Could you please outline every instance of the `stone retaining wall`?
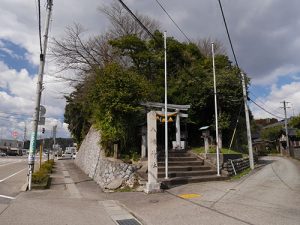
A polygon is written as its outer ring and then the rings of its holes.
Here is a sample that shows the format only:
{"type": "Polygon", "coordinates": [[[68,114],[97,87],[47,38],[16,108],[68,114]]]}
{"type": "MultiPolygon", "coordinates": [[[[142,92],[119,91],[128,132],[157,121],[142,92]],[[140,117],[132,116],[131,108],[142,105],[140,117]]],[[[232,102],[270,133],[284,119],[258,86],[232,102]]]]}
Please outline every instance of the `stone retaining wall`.
{"type": "Polygon", "coordinates": [[[243,158],[239,159],[229,160],[223,164],[223,166],[222,173],[223,173],[230,176],[235,175],[234,172],[234,170],[232,166],[233,163],[236,173],[238,173],[250,167],[250,165],[249,158],[243,158]],[[232,165],[231,163],[232,160],[232,165]]]}
{"type": "Polygon", "coordinates": [[[92,126],[81,145],[75,160],[75,164],[87,174],[91,178],[97,182],[101,188],[107,188],[112,182],[119,181],[116,183],[122,183],[129,179],[137,169],[135,165],[127,164],[119,160],[114,159],[105,157],[104,152],[101,148],[99,144],[101,138],[99,132],[95,129],[92,126]]]}

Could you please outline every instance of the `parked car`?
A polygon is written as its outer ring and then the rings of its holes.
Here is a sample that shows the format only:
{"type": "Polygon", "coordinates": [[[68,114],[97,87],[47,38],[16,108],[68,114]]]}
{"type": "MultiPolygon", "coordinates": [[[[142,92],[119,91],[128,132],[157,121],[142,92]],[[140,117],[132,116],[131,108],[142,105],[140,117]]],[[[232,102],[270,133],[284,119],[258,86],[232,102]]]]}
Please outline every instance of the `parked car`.
{"type": "Polygon", "coordinates": [[[72,159],[73,158],[72,153],[64,153],[62,156],[62,158],[67,159],[72,159]]]}
{"type": "Polygon", "coordinates": [[[75,159],[76,159],[76,152],[73,152],[73,154],[72,158],[75,159]]]}
{"type": "Polygon", "coordinates": [[[0,156],[6,156],[8,155],[4,152],[0,152],[0,156]]]}

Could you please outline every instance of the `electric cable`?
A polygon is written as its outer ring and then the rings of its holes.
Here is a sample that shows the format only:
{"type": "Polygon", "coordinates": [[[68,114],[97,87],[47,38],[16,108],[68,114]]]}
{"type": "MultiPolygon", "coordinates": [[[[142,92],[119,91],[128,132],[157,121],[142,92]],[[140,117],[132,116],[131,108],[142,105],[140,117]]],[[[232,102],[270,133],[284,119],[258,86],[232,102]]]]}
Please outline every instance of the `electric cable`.
{"type": "MultiPolygon", "coordinates": [[[[241,71],[240,67],[239,66],[235,52],[233,46],[229,30],[227,24],[221,1],[222,0],[218,0],[218,1],[220,8],[223,20],[227,35],[230,45],[231,50],[234,58],[235,63],[239,71],[241,71]]],[[[260,108],[266,112],[267,112],[272,115],[274,114],[271,113],[267,110],[261,106],[258,105],[255,101],[251,99],[252,102],[260,108]]],[[[276,117],[281,118],[281,117],[276,116],[276,117]]]]}
{"type": "Polygon", "coordinates": [[[43,52],[42,45],[41,30],[41,7],[40,0],[38,0],[38,22],[39,36],[40,50],[40,54],[44,53],[43,52]]]}
{"type": "Polygon", "coordinates": [[[280,119],[284,119],[285,118],[276,115],[270,112],[258,104],[250,98],[247,98],[252,102],[258,107],[269,114],[275,117],[280,119]]]}
{"type": "Polygon", "coordinates": [[[252,92],[249,91],[249,93],[255,97],[257,102],[257,98],[259,102],[264,105],[268,108],[275,112],[277,114],[281,116],[285,116],[283,114],[276,110],[272,107],[270,107],[264,103],[264,102],[260,100],[258,96],[257,96],[252,92]]]}
{"type": "Polygon", "coordinates": [[[192,42],[188,37],[179,26],[174,20],[171,16],[163,6],[158,0],[155,0],[157,3],[166,14],[173,23],[183,35],[188,41],[190,43],[192,42]]]}
{"type": "Polygon", "coordinates": [[[224,23],[228,38],[232,52],[235,62],[235,63],[239,70],[240,70],[240,69],[237,59],[233,46],[230,35],[226,20],[223,9],[221,2],[221,0],[218,0],[220,8],[222,15],[222,16],[224,23]]]}
{"type": "Polygon", "coordinates": [[[120,3],[131,15],[139,24],[148,34],[150,36],[155,40],[158,42],[158,40],[156,38],[147,28],[137,17],[128,7],[122,0],[118,0],[120,3]]]}

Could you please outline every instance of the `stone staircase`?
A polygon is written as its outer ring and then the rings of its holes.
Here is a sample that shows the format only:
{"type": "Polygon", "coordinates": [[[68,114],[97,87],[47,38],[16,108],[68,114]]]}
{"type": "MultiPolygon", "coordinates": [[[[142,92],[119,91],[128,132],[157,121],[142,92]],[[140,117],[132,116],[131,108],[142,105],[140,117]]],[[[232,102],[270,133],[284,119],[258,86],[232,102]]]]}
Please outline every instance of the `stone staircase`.
{"type": "Polygon", "coordinates": [[[180,150],[182,151],[176,151],[170,151],[168,154],[168,166],[169,164],[168,171],[169,179],[165,179],[165,159],[164,154],[158,155],[158,176],[159,180],[162,184],[162,188],[169,188],[176,185],[201,182],[210,181],[224,180],[229,178],[222,176],[216,176],[216,170],[207,165],[205,165],[203,160],[192,154],[187,151],[180,150]]]}

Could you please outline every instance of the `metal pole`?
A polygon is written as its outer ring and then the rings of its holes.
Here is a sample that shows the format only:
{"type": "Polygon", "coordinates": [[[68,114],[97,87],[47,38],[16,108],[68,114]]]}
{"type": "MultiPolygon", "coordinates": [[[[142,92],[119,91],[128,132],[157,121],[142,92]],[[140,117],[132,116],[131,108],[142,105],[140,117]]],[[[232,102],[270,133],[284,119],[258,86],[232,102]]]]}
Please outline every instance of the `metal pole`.
{"type": "Polygon", "coordinates": [[[32,132],[31,136],[29,153],[28,160],[28,190],[31,190],[31,183],[32,175],[34,168],[35,157],[36,149],[36,143],[38,126],[39,116],[40,105],[43,82],[43,78],[45,62],[47,46],[48,36],[49,27],[52,8],[53,2],[53,0],[48,0],[47,3],[47,9],[48,13],[47,13],[45,30],[43,48],[43,52],[40,56],[40,61],[38,79],[36,92],[35,109],[33,120],[32,132]]]}
{"type": "Polygon", "coordinates": [[[42,147],[43,143],[41,141],[40,146],[40,153],[39,151],[40,161],[39,159],[40,163],[39,168],[41,168],[42,161],[42,157],[43,145],[42,147]]]}
{"type": "Polygon", "coordinates": [[[214,96],[215,114],[215,121],[216,139],[216,147],[217,165],[217,176],[220,176],[220,161],[219,156],[220,152],[219,145],[219,141],[218,124],[218,115],[217,102],[217,98],[216,81],[215,64],[214,46],[214,43],[212,43],[212,53],[213,67],[213,71],[214,89],[214,96]]]}
{"type": "Polygon", "coordinates": [[[246,90],[245,77],[242,71],[241,74],[243,90],[243,96],[244,100],[245,114],[246,122],[247,132],[248,146],[249,156],[250,168],[253,169],[254,169],[254,162],[253,157],[252,142],[251,133],[250,124],[249,113],[247,101],[247,94],[246,90]]]}
{"type": "Polygon", "coordinates": [[[166,31],[164,31],[164,51],[165,65],[164,63],[165,71],[165,179],[168,179],[168,126],[167,109],[167,54],[166,37],[166,31]]]}
{"type": "Polygon", "coordinates": [[[286,107],[287,109],[286,104],[289,102],[283,101],[283,105],[285,118],[285,124],[286,138],[288,152],[290,155],[290,147],[289,143],[288,130],[287,116],[286,107]]]}

